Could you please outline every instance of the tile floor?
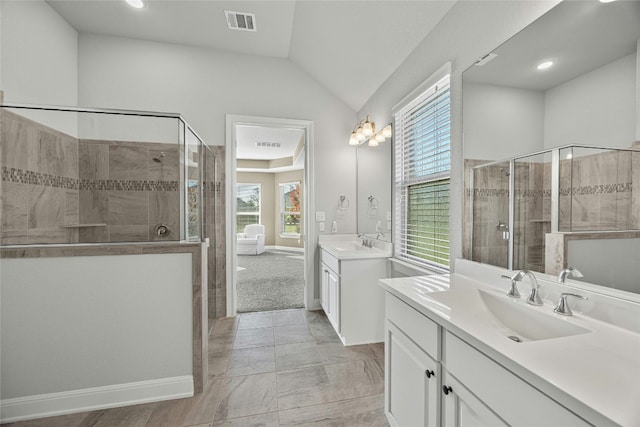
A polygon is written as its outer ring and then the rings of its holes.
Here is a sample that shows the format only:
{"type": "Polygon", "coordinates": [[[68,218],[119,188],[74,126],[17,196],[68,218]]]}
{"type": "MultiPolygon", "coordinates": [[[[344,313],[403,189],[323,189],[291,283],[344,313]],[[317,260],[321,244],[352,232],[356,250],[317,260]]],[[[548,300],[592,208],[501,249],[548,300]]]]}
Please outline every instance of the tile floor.
{"type": "Polygon", "coordinates": [[[304,425],[342,427],[361,426],[365,427],[388,426],[384,413],[384,344],[375,344],[345,347],[341,343],[322,311],[286,310],[281,311],[242,314],[234,318],[218,319],[213,325],[209,340],[209,380],[203,393],[191,398],[131,406],[9,424],[13,427],[141,427],[300,426],[304,425]]]}

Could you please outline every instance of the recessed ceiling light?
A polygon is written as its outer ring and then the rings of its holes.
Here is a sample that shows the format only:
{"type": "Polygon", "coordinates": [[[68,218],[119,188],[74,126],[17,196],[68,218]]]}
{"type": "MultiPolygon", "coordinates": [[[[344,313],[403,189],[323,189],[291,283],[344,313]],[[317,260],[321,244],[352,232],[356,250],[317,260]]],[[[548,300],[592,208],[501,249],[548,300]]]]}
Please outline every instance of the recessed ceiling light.
{"type": "Polygon", "coordinates": [[[549,68],[553,65],[553,61],[545,61],[536,66],[538,70],[544,70],[549,68]]]}
{"type": "Polygon", "coordinates": [[[144,7],[144,4],[143,0],[125,0],[127,4],[128,4],[132,7],[139,9],[144,7]]]}

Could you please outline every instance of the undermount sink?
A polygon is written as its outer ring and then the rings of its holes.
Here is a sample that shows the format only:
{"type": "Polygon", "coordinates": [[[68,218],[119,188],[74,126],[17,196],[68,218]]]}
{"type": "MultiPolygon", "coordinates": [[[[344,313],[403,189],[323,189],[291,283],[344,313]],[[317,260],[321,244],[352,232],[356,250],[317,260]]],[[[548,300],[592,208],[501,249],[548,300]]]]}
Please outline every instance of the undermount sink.
{"type": "Polygon", "coordinates": [[[333,247],[334,250],[341,251],[364,251],[377,250],[377,248],[370,248],[354,242],[340,242],[339,244],[333,247]]]}
{"type": "Polygon", "coordinates": [[[536,341],[588,333],[590,330],[583,328],[555,315],[539,312],[550,307],[529,307],[522,301],[517,301],[501,295],[490,293],[480,289],[469,289],[443,292],[431,294],[430,297],[448,306],[451,311],[462,310],[479,321],[483,318],[490,322],[485,322],[494,330],[517,342],[536,341]]]}
{"type": "Polygon", "coordinates": [[[341,259],[374,258],[389,257],[391,254],[390,244],[386,244],[387,249],[383,249],[375,246],[371,247],[364,246],[360,240],[338,240],[336,241],[330,241],[322,242],[320,246],[331,253],[335,256],[341,259]]]}

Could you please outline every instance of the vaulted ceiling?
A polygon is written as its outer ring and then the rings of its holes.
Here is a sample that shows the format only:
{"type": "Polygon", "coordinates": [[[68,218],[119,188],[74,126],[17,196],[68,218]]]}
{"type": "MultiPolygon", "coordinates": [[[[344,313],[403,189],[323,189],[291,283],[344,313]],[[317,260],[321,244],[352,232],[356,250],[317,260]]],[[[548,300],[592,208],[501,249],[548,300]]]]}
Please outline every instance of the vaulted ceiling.
{"type": "Polygon", "coordinates": [[[180,44],[247,54],[288,59],[315,79],[357,112],[360,108],[427,35],[453,5],[455,0],[434,1],[430,0],[332,0],[264,0],[260,1],[176,0],[145,0],[145,8],[133,9],[122,0],[48,0],[49,4],[78,32],[101,34],[180,44]],[[256,14],[256,32],[229,30],[224,10],[256,14]]]}

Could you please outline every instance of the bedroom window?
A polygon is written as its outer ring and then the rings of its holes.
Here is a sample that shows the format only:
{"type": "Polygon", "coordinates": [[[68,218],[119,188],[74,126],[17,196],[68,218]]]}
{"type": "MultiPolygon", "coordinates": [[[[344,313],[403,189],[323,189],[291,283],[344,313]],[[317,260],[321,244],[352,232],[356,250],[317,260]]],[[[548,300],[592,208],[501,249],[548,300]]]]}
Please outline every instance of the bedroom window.
{"type": "Polygon", "coordinates": [[[238,183],[236,191],[237,205],[237,213],[236,220],[237,228],[236,233],[242,233],[246,225],[251,224],[261,224],[260,212],[261,188],[259,184],[238,183]]]}
{"type": "Polygon", "coordinates": [[[285,237],[296,238],[300,237],[301,211],[301,200],[300,182],[280,183],[280,233],[281,237],[285,237]]]}

